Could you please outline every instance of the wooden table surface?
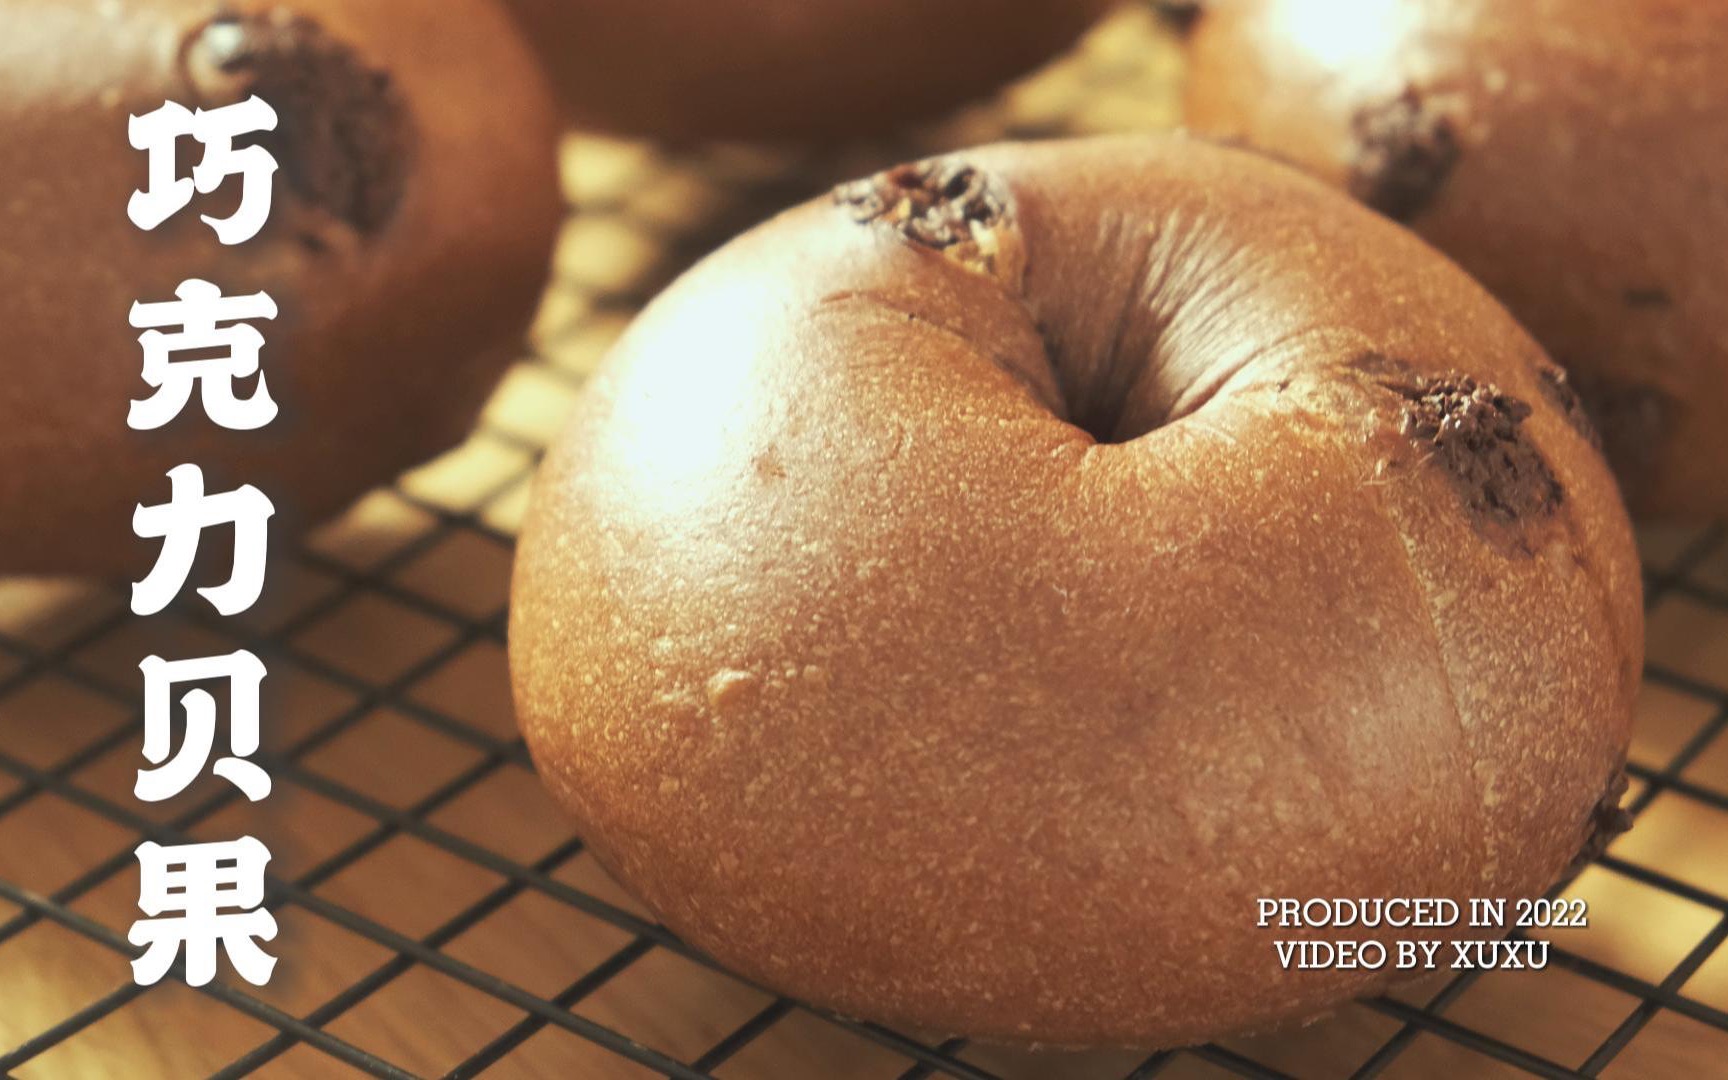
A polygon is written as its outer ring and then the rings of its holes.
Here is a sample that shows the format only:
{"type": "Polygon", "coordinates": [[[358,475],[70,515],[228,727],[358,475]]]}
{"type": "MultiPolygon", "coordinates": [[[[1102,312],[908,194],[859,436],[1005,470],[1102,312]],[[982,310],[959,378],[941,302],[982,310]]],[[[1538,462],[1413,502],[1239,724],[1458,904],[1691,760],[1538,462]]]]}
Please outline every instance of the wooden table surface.
{"type": "MultiPolygon", "coordinates": [[[[887,1078],[906,1074],[914,1061],[880,1041],[764,994],[636,933],[626,914],[646,916],[591,863],[528,770],[513,729],[501,632],[512,545],[533,463],[590,369],[642,302],[703,251],[779,206],[896,158],[1013,135],[1159,129],[1174,122],[1175,50],[1142,11],[1109,22],[1075,56],[992,101],[900,142],[822,154],[572,140],[567,151],[571,218],[529,355],[509,374],[471,442],[367,498],[274,571],[267,604],[230,625],[172,615],[136,624],[116,589],[82,583],[0,582],[0,884],[0,1055],[84,1012],[90,1021],[9,1071],[20,1078],[205,1076],[272,1040],[277,1028],[231,1003],[178,985],[132,991],[124,956],[100,936],[124,931],[134,917],[138,883],[130,851],[153,826],[208,840],[257,834],[274,852],[273,874],[293,889],[277,901],[279,977],[255,998],[416,1075],[443,1075],[511,1031],[486,1076],[612,1078],[654,1075],[558,1023],[532,1022],[509,994],[575,998],[569,1013],[689,1064],[753,1020],[765,1029],[713,1071],[721,1078],[887,1078]],[[228,649],[258,645],[270,664],[266,742],[276,793],[256,808],[206,786],[165,806],[142,806],[129,795],[139,747],[137,660],[148,653],[228,649]],[[611,977],[572,986],[602,964],[611,977]]],[[[1569,890],[1590,901],[1592,927],[1555,935],[1574,965],[1478,978],[1445,1006],[1444,1022],[1573,1069],[1631,1019],[1639,1026],[1602,1075],[1617,1077],[1728,1077],[1728,1033],[1686,1016],[1728,1005],[1728,902],[1728,738],[1717,738],[1728,691],[1728,543],[1694,530],[1655,530],[1643,537],[1647,564],[1662,586],[1650,616],[1652,663],[1632,758],[1663,781],[1634,787],[1639,824],[1569,890]],[[1643,1009],[1640,994],[1680,995],[1680,1009],[1643,1009]]],[[[1315,1024],[1168,1058],[1162,1077],[1233,1076],[1244,1059],[1293,1076],[1346,1077],[1395,1037],[1403,1048],[1382,1075],[1410,1078],[1523,1075],[1434,1032],[1406,1028],[1396,1004],[1354,1004],[1315,1024]]],[[[1042,1054],[967,1045],[953,1057],[1002,1078],[1122,1078],[1145,1053],[1042,1054]]],[[[319,1049],[292,1041],[260,1069],[266,1077],[330,1077],[352,1072],[319,1049]]],[[[1399,993],[1418,1006],[1445,988],[1444,980],[1399,993]]]]}

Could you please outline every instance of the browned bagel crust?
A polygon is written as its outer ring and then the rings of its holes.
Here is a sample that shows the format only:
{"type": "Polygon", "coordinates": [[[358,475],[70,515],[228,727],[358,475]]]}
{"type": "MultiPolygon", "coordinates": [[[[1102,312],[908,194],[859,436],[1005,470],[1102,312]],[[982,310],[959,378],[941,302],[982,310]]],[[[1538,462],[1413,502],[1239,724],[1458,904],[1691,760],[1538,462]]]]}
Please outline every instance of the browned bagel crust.
{"type": "Polygon", "coordinates": [[[1720,192],[1728,160],[1728,5],[1675,0],[1366,0],[1342,14],[1335,0],[1209,0],[1191,31],[1186,113],[1194,130],[1251,146],[1313,171],[1409,225],[1485,283],[1574,376],[1635,513],[1714,519],[1728,512],[1728,365],[1728,207],[1720,192]]]}
{"type": "Polygon", "coordinates": [[[662,138],[727,138],[831,141],[886,132],[987,94],[1059,54],[1117,0],[636,0],[508,0],[532,41],[536,42],[573,123],[590,130],[662,138]]]}
{"type": "Polygon", "coordinates": [[[279,540],[459,440],[520,342],[545,280],[562,207],[556,174],[557,110],[513,24],[485,0],[449,0],[433,20],[412,0],[152,0],[112,5],[0,0],[0,68],[8,73],[0,104],[0,237],[0,323],[5,335],[5,380],[0,385],[0,573],[138,574],[154,552],[130,536],[133,505],[165,500],[169,468],[198,463],[212,492],[252,482],[276,502],[279,540]],[[127,402],[149,396],[128,311],[134,301],[166,301],[186,278],[211,280],[231,296],[268,291],[281,317],[256,324],[266,341],[262,366],[281,414],[263,431],[227,433],[207,420],[195,400],[171,426],[145,434],[127,429],[127,402]],[[255,92],[277,109],[279,130],[263,139],[280,162],[270,222],[253,241],[225,249],[198,216],[225,213],[224,204],[199,201],[152,233],[127,221],[128,196],[145,181],[145,155],[129,146],[126,120],[175,99],[189,108],[222,106],[255,92]]]}
{"type": "Polygon", "coordinates": [[[1542,389],[1548,361],[1480,287],[1404,231],[1293,171],[1245,153],[1177,139],[1116,139],[986,148],[892,174],[783,215],[713,255],[652,304],[605,364],[538,481],[515,578],[511,654],[521,725],[545,779],[602,861],[674,929],[751,978],[846,1013],[945,1032],[1062,1044],[1172,1045],[1308,1014],[1384,983],[1362,973],[1279,971],[1255,897],[1535,895],[1556,880],[1612,817],[1601,802],[1619,780],[1641,656],[1640,582],[1629,526],[1604,461],[1542,389]],[[933,199],[881,197],[923,178],[966,199],[960,215],[933,199]]]}

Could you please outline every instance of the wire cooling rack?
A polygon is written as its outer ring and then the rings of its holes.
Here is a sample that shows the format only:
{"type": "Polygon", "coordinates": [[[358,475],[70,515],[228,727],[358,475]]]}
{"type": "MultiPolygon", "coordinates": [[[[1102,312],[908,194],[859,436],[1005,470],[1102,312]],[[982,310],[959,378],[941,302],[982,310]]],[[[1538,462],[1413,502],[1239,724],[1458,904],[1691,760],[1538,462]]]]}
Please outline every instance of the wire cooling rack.
{"type": "Polygon", "coordinates": [[[152,620],[133,620],[118,589],[80,584],[0,582],[0,1074],[9,1077],[366,1076],[991,1078],[1612,1076],[1728,1078],[1728,689],[1728,541],[1722,528],[1645,534],[1651,651],[1628,798],[1639,824],[1568,888],[1591,904],[1592,928],[1555,932],[1549,970],[1452,976],[1357,1004],[1304,1028],[1170,1053],[1033,1054],[928,1037],[826,1015],[740,983],[656,925],[601,873],[539,788],[510,716],[503,646],[510,551],[535,461],[591,366],[642,303],[695,257],[772,209],[895,158],[999,137],[1162,127],[1170,123],[1175,53],[1142,12],[1111,22],[1069,62],[911,141],[838,155],[671,149],[580,139],[568,149],[572,216],[530,358],[516,366],[467,445],[366,499],[275,570],[265,605],[239,620],[215,621],[189,605],[152,620]],[[252,832],[275,852],[269,904],[280,922],[278,978],[270,985],[132,986],[124,931],[136,913],[135,844],[230,838],[252,832]],[[277,788],[256,806],[218,785],[151,807],[129,796],[141,732],[136,661],[151,652],[213,653],[240,647],[256,650],[268,663],[265,761],[277,788]]]}

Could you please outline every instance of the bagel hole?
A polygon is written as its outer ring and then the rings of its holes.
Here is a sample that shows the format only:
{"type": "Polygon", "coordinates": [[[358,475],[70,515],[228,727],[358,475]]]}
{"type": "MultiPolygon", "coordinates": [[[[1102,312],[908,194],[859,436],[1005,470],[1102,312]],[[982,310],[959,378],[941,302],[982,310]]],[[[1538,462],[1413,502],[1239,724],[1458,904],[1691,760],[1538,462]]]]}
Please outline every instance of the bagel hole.
{"type": "Polygon", "coordinates": [[[1186,419],[1210,403],[1240,365],[1227,364],[1220,368],[1174,363],[1158,345],[1165,332],[1165,321],[1155,318],[1129,330],[1107,347],[1085,342],[1061,342],[1045,331],[1046,350],[1067,422],[1087,433],[1099,445],[1125,445],[1186,419]]]}
{"type": "Polygon", "coordinates": [[[1165,421],[1161,418],[1128,424],[1126,395],[1114,402],[1084,400],[1085,395],[1076,394],[1066,383],[1061,383],[1061,389],[1068,416],[1068,422],[1084,431],[1099,445],[1117,445],[1131,442],[1163,426],[1165,421]]]}
{"type": "Polygon", "coordinates": [[[1084,411],[1076,410],[1072,399],[1063,394],[1069,413],[1068,422],[1084,431],[1099,445],[1125,445],[1180,422],[1194,413],[1212,397],[1211,391],[1203,396],[1178,408],[1133,407],[1135,403],[1126,395],[1112,407],[1102,407],[1084,411]]]}

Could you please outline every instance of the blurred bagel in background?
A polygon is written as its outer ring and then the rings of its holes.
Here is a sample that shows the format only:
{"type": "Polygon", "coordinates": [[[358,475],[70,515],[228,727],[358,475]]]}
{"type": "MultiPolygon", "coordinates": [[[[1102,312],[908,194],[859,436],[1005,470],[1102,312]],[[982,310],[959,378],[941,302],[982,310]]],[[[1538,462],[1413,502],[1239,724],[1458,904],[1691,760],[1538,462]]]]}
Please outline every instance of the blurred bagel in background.
{"type": "MultiPolygon", "coordinates": [[[[133,506],[167,501],[169,468],[199,464],[211,493],[253,483],[274,501],[283,530],[308,525],[460,440],[519,344],[543,288],[563,210],[557,180],[558,117],[549,92],[510,17],[489,0],[440,0],[435,18],[419,0],[145,0],[120,4],[0,0],[0,324],[6,331],[0,384],[0,574],[129,574],[149,565],[155,548],[130,536],[133,506]],[[261,367],[280,414],[262,430],[231,432],[209,421],[195,396],[176,420],[153,432],[128,428],[128,402],[149,398],[131,305],[170,301],[186,279],[210,281],[227,296],[268,292],[280,315],[252,324],[265,337],[261,367]],[[258,139],[277,157],[273,210],[264,230],[248,242],[224,247],[199,214],[225,215],[240,197],[238,177],[148,233],[128,221],[128,198],[146,185],[147,155],[128,144],[128,120],[174,100],[190,109],[229,105],[257,93],[278,112],[279,129],[258,139]]],[[[202,151],[188,138],[180,154],[186,170],[202,151]]]]}
{"type": "Polygon", "coordinates": [[[594,132],[659,138],[837,141],[889,131],[994,91],[1061,52],[1117,0],[561,0],[508,0],[539,49],[573,123],[594,132]]]}
{"type": "Polygon", "coordinates": [[[1189,127],[1299,164],[1406,224],[1463,265],[1501,299],[1566,369],[1600,430],[1628,501],[1638,514],[1709,519],[1728,510],[1728,200],[1728,5],[1687,0],[1199,0],[1172,6],[1190,41],[1186,112],[1189,127]]]}

